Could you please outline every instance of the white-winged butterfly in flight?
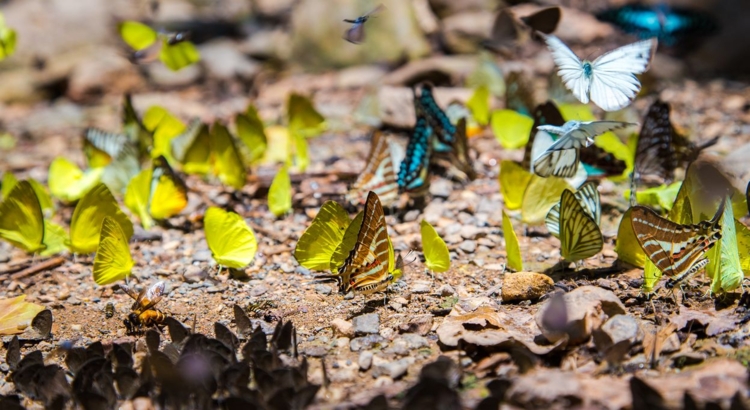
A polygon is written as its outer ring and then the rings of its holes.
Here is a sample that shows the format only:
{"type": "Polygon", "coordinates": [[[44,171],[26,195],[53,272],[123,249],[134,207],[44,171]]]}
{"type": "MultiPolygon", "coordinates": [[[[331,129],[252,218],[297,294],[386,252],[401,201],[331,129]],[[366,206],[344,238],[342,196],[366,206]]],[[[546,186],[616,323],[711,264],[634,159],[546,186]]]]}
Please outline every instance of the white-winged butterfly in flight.
{"type": "Polygon", "coordinates": [[[670,278],[664,286],[669,289],[687,280],[706,266],[709,260],[703,256],[722,237],[720,221],[724,210],[725,203],[723,199],[718,210],[711,220],[692,225],[682,225],[661,217],[652,210],[642,206],[634,206],[631,211],[631,224],[637,240],[647,256],[662,273],[670,278]]]}
{"type": "Polygon", "coordinates": [[[374,17],[378,13],[384,10],[386,7],[381,4],[366,14],[359,17],[353,20],[349,19],[345,19],[344,21],[353,24],[344,34],[343,38],[348,41],[354,44],[359,44],[364,41],[364,25],[369,18],[374,17]]]}
{"type": "Polygon", "coordinates": [[[571,91],[578,100],[585,104],[590,100],[605,111],[614,111],[624,108],[630,104],[642,86],[635,75],[641,74],[647,70],[658,43],[655,38],[634,43],[613,50],[602,55],[593,61],[582,60],[558,38],[552,35],[543,35],[558,68],[558,73],[566,87],[571,91]]]}

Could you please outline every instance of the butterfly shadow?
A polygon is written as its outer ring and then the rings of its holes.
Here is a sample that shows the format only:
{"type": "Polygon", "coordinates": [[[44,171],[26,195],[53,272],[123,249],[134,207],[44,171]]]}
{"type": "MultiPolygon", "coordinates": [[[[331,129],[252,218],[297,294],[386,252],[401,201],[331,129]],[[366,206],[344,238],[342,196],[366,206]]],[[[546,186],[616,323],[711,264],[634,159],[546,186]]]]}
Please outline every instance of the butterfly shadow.
{"type": "Polygon", "coordinates": [[[624,267],[616,265],[594,268],[588,268],[584,267],[581,269],[569,269],[569,262],[561,261],[546,270],[543,273],[551,277],[553,281],[557,282],[563,279],[572,279],[573,275],[577,278],[584,278],[588,280],[592,280],[609,277],[613,274],[624,272],[626,270],[624,267]]]}

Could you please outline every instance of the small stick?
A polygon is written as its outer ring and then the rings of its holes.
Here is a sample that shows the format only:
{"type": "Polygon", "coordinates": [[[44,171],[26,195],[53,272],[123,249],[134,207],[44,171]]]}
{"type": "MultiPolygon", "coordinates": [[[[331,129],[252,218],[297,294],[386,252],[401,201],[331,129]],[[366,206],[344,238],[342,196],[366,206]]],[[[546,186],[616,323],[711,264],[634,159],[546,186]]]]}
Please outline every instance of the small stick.
{"type": "Polygon", "coordinates": [[[14,280],[22,279],[33,275],[40,272],[55,268],[62,265],[66,260],[64,257],[55,257],[28,268],[24,270],[14,274],[9,277],[14,280]]]}

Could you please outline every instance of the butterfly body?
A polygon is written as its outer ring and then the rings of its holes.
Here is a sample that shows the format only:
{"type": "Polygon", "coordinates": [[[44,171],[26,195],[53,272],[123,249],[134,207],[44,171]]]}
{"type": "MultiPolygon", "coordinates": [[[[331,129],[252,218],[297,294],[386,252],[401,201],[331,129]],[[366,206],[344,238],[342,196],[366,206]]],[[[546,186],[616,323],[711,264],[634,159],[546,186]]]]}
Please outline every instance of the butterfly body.
{"type": "Polygon", "coordinates": [[[426,118],[422,117],[417,119],[416,125],[409,140],[406,150],[406,154],[400,165],[397,180],[399,192],[425,192],[429,187],[428,170],[431,156],[433,151],[432,138],[433,140],[433,129],[428,123],[426,118]]]}
{"type": "Polygon", "coordinates": [[[385,8],[381,3],[377,7],[366,14],[358,17],[354,20],[350,19],[344,19],[343,21],[353,25],[346,31],[344,35],[344,39],[354,44],[360,44],[364,39],[364,24],[372,17],[377,13],[381,11],[385,8]]]}
{"type": "Polygon", "coordinates": [[[558,68],[558,73],[564,84],[580,102],[587,104],[590,100],[605,111],[614,111],[624,108],[632,102],[641,87],[636,75],[641,74],[647,70],[657,43],[655,39],[641,41],[621,47],[604,54],[593,61],[581,61],[576,54],[559,39],[552,35],[542,35],[552,53],[553,59],[558,68]]]}
{"type": "Polygon", "coordinates": [[[651,209],[641,206],[633,207],[631,213],[631,224],[637,240],[648,257],[661,272],[670,278],[669,287],[686,280],[704,267],[709,262],[704,257],[705,253],[715,245],[722,235],[719,221],[723,213],[724,201],[715,215],[710,221],[704,221],[694,225],[681,225],[659,216],[651,209]]]}

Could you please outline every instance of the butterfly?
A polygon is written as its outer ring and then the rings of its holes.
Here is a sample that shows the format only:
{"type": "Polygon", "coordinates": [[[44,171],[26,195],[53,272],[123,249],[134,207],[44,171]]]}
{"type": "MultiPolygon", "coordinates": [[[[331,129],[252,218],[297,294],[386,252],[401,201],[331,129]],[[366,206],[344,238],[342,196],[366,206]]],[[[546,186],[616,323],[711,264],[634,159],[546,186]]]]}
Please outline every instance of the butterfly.
{"type": "Polygon", "coordinates": [[[292,208],[292,194],[291,181],[287,167],[283,166],[275,176],[273,179],[268,192],[268,205],[269,209],[275,216],[280,217],[288,213],[292,208]]]}
{"type": "Polygon", "coordinates": [[[481,43],[490,50],[506,54],[510,53],[509,47],[517,43],[521,43],[523,39],[528,38],[523,36],[525,30],[538,31],[547,34],[554,32],[560,19],[560,7],[551,7],[542,9],[532,14],[522,17],[519,20],[510,9],[506,7],[500,10],[493,21],[490,38],[481,43]]]}
{"type": "Polygon", "coordinates": [[[417,195],[426,193],[429,188],[429,166],[433,150],[432,138],[434,138],[432,127],[428,124],[428,120],[423,117],[418,117],[415,127],[409,139],[406,150],[406,154],[399,168],[397,179],[399,193],[408,192],[417,195]]]}
{"type": "Polygon", "coordinates": [[[558,74],[562,79],[565,85],[574,95],[578,100],[585,104],[590,100],[605,111],[614,111],[624,108],[632,102],[641,87],[640,82],[635,76],[646,71],[657,45],[657,39],[645,40],[624,46],[604,54],[592,62],[587,60],[582,61],[559,39],[552,35],[543,35],[558,68],[558,74]]]}
{"type": "Polygon", "coordinates": [[[446,244],[431,224],[423,219],[420,224],[420,229],[423,251],[425,258],[425,264],[430,270],[439,273],[447,271],[450,267],[450,256],[448,248],[446,244]]]}
{"type": "Polygon", "coordinates": [[[708,263],[708,259],[703,257],[707,250],[711,249],[722,236],[720,222],[724,209],[725,204],[723,200],[715,215],[711,220],[692,225],[682,225],[661,217],[652,210],[643,206],[636,206],[631,209],[631,224],[637,240],[648,257],[661,272],[670,278],[665,286],[670,289],[688,279],[705,267],[708,263]]]}
{"type": "Polygon", "coordinates": [[[528,80],[521,71],[514,71],[507,75],[505,82],[506,84],[506,96],[505,100],[506,108],[510,109],[527,116],[531,116],[535,106],[534,99],[534,93],[528,80]]]}
{"type": "Polygon", "coordinates": [[[128,136],[129,140],[138,146],[139,154],[140,158],[147,158],[153,146],[153,134],[146,128],[133,107],[132,98],[130,94],[125,94],[123,106],[123,116],[122,120],[123,128],[123,133],[128,136]]]}
{"type": "Polygon", "coordinates": [[[370,150],[365,167],[347,193],[346,200],[354,205],[365,204],[366,200],[365,193],[372,191],[376,193],[380,199],[383,206],[388,207],[395,203],[398,198],[398,184],[394,167],[394,163],[399,163],[404,157],[404,152],[402,147],[392,142],[383,133],[375,132],[372,136],[370,150]]]}
{"type": "Polygon", "coordinates": [[[254,258],[258,248],[257,240],[253,231],[245,222],[241,216],[235,213],[226,211],[220,208],[211,206],[207,209],[204,218],[204,228],[206,240],[214,258],[219,265],[237,269],[247,266],[254,258]]]}
{"type": "MultiPolygon", "coordinates": [[[[600,195],[597,189],[596,185],[592,180],[582,185],[574,194],[575,198],[579,201],[587,215],[589,215],[599,227],[601,218],[601,212],[600,195]]],[[[557,203],[549,211],[545,219],[545,223],[550,233],[554,236],[559,238],[560,234],[560,214],[561,204],[557,203]]]]}
{"type": "Polygon", "coordinates": [[[143,63],[153,61],[158,57],[170,70],[177,71],[200,60],[200,55],[195,45],[188,41],[185,33],[170,33],[155,30],[147,25],[133,21],[124,21],[118,25],[118,30],[123,41],[132,48],[133,52],[129,54],[129,60],[133,63],[143,63]]]}
{"type": "Polygon", "coordinates": [[[187,187],[182,179],[172,170],[164,156],[160,156],[153,159],[152,168],[144,170],[131,180],[127,187],[123,202],[134,214],[138,215],[145,229],[149,229],[153,224],[153,219],[161,220],[166,219],[179,213],[186,207],[188,202],[187,193],[187,187]]]}
{"type": "Polygon", "coordinates": [[[109,216],[105,216],[101,225],[99,242],[94,261],[93,272],[93,276],[96,283],[101,286],[113,283],[123,279],[130,275],[134,262],[131,256],[128,243],[129,239],[118,222],[109,216]]]}
{"type": "Polygon", "coordinates": [[[105,167],[101,180],[111,189],[118,192],[123,191],[129,182],[140,170],[140,159],[137,145],[131,142],[127,135],[108,132],[93,128],[85,130],[84,139],[84,150],[90,167],[105,167]]]}
{"type": "Polygon", "coordinates": [[[579,162],[579,152],[581,147],[590,147],[594,142],[594,137],[606,132],[619,128],[625,127],[634,124],[616,121],[592,121],[588,122],[574,121],[568,121],[563,126],[549,125],[538,125],[536,129],[561,136],[541,154],[535,158],[533,162],[534,172],[538,175],[544,177],[555,176],[569,178],[576,174],[579,162]]]}
{"type": "Polygon", "coordinates": [[[40,252],[46,248],[44,241],[45,235],[45,229],[44,218],[38,197],[31,185],[28,181],[19,181],[0,204],[0,237],[14,246],[30,253],[40,252]]]}
{"type": "Polygon", "coordinates": [[[119,207],[114,197],[107,186],[100,183],[94,187],[81,198],[76,206],[71,219],[69,245],[72,251],[83,254],[95,252],[98,246],[101,226],[104,218],[108,216],[115,220],[120,226],[128,239],[134,234],[132,223],[119,207]]]}
{"type": "Polygon", "coordinates": [[[403,267],[403,263],[399,257],[393,266],[390,241],[387,231],[383,209],[377,194],[371,191],[368,195],[365,207],[362,213],[362,221],[359,227],[354,245],[344,262],[339,268],[335,278],[339,283],[340,291],[347,294],[351,289],[359,293],[368,294],[384,290],[394,278],[394,271],[400,272],[403,267]]]}
{"type": "Polygon", "coordinates": [[[376,8],[365,14],[359,17],[354,20],[348,19],[344,19],[344,22],[351,23],[352,25],[344,34],[343,38],[348,41],[354,44],[360,44],[364,39],[365,34],[364,31],[364,25],[367,20],[386,8],[380,3],[376,8]]]}
{"type": "Polygon", "coordinates": [[[559,237],[561,245],[561,255],[564,261],[574,262],[588,258],[597,254],[603,248],[603,237],[595,219],[584,206],[574,193],[567,189],[562,194],[560,202],[559,215],[559,237]]]}
{"type": "Polygon", "coordinates": [[[681,7],[671,7],[663,3],[652,5],[639,4],[635,3],[605,10],[596,14],[597,19],[614,24],[627,33],[638,35],[641,39],[656,37],[662,43],[668,46],[672,46],[688,37],[712,34],[717,28],[716,22],[708,13],[681,7]]]}
{"type": "Polygon", "coordinates": [[[669,184],[674,180],[674,172],[677,167],[690,162],[695,159],[702,150],[718,142],[718,137],[697,146],[675,131],[670,119],[670,104],[657,99],[650,107],[643,123],[637,143],[634,164],[634,184],[642,179],[652,177],[658,182],[669,184]]]}
{"type": "Polygon", "coordinates": [[[450,119],[439,106],[436,101],[433,94],[433,85],[424,82],[421,86],[421,94],[417,96],[417,88],[413,88],[414,98],[414,103],[417,119],[424,118],[432,129],[436,136],[432,141],[435,152],[451,152],[456,136],[457,129],[450,119]]]}
{"type": "Polygon", "coordinates": [[[344,208],[334,201],[326,201],[321,207],[311,224],[300,237],[296,245],[294,255],[299,264],[311,270],[326,270],[338,268],[331,265],[331,257],[342,242],[345,232],[352,221],[344,208]]]}

